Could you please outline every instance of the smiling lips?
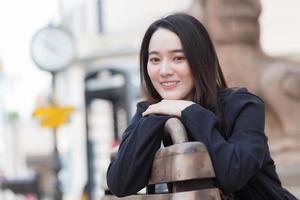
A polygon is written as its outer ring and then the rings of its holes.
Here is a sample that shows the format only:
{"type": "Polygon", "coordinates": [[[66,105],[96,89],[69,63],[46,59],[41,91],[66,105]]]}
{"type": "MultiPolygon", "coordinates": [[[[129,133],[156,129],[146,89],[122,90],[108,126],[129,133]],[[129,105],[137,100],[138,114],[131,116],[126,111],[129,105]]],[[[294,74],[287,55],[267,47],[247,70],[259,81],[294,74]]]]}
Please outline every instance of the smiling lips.
{"type": "Polygon", "coordinates": [[[180,81],[164,81],[160,82],[160,84],[164,90],[165,89],[168,90],[176,88],[180,81]]]}

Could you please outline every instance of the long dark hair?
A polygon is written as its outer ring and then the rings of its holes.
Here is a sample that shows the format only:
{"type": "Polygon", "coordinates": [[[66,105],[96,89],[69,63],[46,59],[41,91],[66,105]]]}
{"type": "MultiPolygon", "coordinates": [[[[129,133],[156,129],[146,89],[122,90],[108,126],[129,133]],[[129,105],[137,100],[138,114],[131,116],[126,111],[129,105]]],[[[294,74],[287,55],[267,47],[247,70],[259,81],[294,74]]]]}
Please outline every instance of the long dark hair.
{"type": "Polygon", "coordinates": [[[217,97],[217,91],[221,89],[228,88],[222,72],[215,49],[208,33],[203,24],[193,17],[189,15],[181,13],[176,14],[173,14],[155,21],[150,25],[146,32],[142,41],[140,52],[140,75],[143,91],[148,100],[153,103],[162,100],[161,97],[154,87],[147,72],[148,53],[149,43],[154,32],[160,28],[164,28],[176,33],[180,40],[186,57],[194,77],[195,82],[194,89],[195,87],[195,92],[193,101],[210,110],[218,114],[217,97]]]}

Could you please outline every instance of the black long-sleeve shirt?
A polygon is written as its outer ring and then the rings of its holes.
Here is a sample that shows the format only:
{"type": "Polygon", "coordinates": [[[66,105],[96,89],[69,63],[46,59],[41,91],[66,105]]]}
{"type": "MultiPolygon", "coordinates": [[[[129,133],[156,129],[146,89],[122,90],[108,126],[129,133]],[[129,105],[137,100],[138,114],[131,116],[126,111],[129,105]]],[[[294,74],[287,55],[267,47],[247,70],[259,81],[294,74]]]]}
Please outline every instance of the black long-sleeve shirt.
{"type": "MultiPolygon", "coordinates": [[[[265,121],[263,101],[258,97],[250,93],[244,88],[234,90],[226,89],[218,92],[218,101],[220,110],[222,114],[222,131],[218,125],[218,118],[214,113],[197,104],[193,104],[182,111],[181,115],[181,119],[187,130],[189,139],[193,141],[200,141],[205,144],[211,157],[216,176],[216,186],[226,192],[234,192],[239,199],[261,199],[255,195],[265,196],[265,199],[273,199],[280,194],[282,199],[296,199],[281,187],[280,181],[276,173],[274,163],[270,156],[267,139],[264,133],[264,121],[265,121]],[[266,183],[271,191],[268,195],[263,189],[262,181],[266,183]]],[[[109,188],[112,193],[119,197],[134,194],[146,186],[151,172],[152,163],[156,152],[160,147],[163,135],[163,127],[165,123],[171,116],[153,114],[143,117],[142,114],[150,104],[146,102],[142,102],[137,105],[137,111],[123,135],[116,159],[109,166],[107,174],[107,183],[109,188]]]]}

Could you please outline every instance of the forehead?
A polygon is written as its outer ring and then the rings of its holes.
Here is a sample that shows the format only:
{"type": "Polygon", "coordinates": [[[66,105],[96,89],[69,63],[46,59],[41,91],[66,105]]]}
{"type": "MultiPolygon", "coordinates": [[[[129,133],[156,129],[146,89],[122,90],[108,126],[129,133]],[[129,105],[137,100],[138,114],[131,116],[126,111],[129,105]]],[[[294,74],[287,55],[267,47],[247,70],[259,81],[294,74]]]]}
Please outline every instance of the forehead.
{"type": "Polygon", "coordinates": [[[181,41],[180,40],[178,36],[173,32],[167,29],[163,28],[160,28],[154,32],[150,40],[149,45],[149,52],[152,51],[170,51],[176,49],[182,49],[181,41]]]}

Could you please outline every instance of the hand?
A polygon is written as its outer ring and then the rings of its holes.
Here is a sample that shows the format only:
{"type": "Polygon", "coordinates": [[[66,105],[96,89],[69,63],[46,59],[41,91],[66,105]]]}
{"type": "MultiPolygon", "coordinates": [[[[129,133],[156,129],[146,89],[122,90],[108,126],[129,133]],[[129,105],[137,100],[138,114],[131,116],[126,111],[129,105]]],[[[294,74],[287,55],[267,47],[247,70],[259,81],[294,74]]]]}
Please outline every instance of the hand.
{"type": "Polygon", "coordinates": [[[181,117],[181,112],[187,107],[195,103],[191,101],[181,100],[163,100],[155,104],[150,105],[146,111],[141,115],[145,116],[151,114],[161,114],[179,117],[181,117]]]}

